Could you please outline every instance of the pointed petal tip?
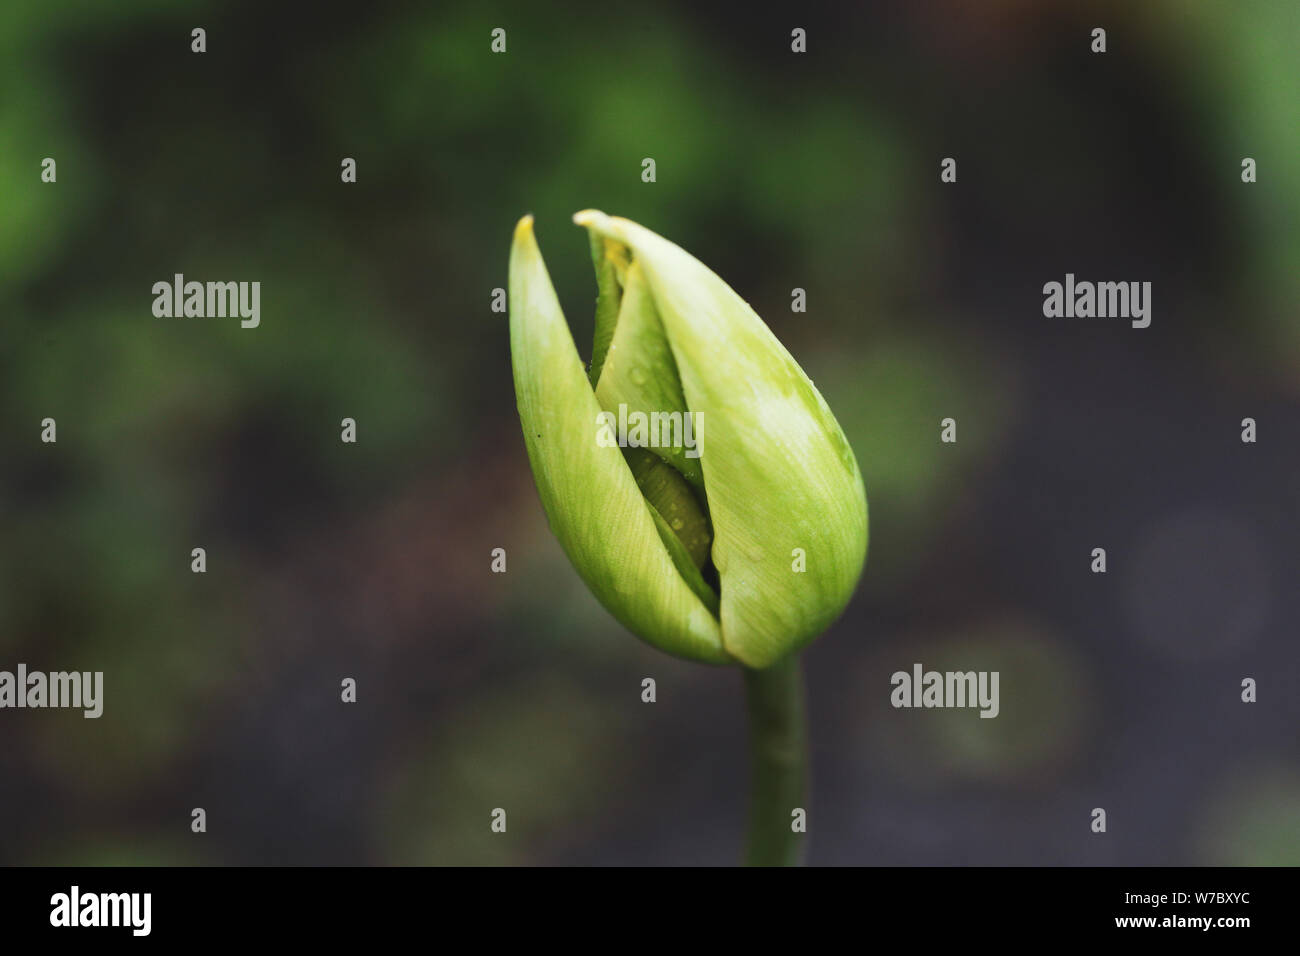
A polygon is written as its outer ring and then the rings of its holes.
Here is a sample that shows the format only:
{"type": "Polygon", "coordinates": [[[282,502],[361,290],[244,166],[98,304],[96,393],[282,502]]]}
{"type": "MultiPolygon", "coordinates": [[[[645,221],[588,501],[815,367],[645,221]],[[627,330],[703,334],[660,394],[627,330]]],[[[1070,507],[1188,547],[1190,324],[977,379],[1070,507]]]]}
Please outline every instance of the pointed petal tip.
{"type": "Polygon", "coordinates": [[[517,224],[513,238],[517,241],[528,238],[532,235],[533,229],[534,218],[532,214],[526,214],[521,218],[517,224]]]}
{"type": "Polygon", "coordinates": [[[574,214],[573,218],[573,222],[577,225],[589,228],[597,227],[601,223],[608,220],[609,217],[599,210],[593,209],[585,209],[574,214]]]}

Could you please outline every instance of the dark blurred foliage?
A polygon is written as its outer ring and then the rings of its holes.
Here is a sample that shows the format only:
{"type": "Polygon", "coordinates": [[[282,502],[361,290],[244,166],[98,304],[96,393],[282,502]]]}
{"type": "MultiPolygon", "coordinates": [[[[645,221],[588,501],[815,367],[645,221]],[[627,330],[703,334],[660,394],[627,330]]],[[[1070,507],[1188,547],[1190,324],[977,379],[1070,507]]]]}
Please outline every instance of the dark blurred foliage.
{"type": "Polygon", "coordinates": [[[105,671],[105,713],[0,712],[0,861],[106,863],[726,863],[738,858],[745,794],[745,732],[738,674],[669,660],[627,636],[588,595],[547,530],[517,432],[504,316],[490,312],[516,218],[529,211],[581,348],[589,340],[595,280],[574,211],[591,206],[638,220],[699,256],[751,302],[815,380],[848,432],[866,477],[873,528],[866,576],[850,611],[807,654],[816,776],[809,814],[812,863],[1300,863],[1298,654],[1300,183],[1297,4],[944,2],[702,11],[695,5],[345,4],[19,2],[0,5],[0,666],[105,671]],[[1001,669],[1002,716],[889,708],[889,675],[917,661],[935,669],[1001,669]],[[1041,286],[1065,274],[1153,282],[1153,324],[1042,318],[1041,286]],[[262,282],[262,324],[153,318],[151,285],[174,275],[262,282]],[[939,444],[939,419],[958,419],[958,444],[939,444]],[[1109,53],[1088,52],[1091,27],[1107,27],[1109,53]],[[939,183],[941,157],[958,158],[958,184],[939,183]],[[1259,704],[1238,701],[1243,676],[1259,680],[1259,704]],[[789,53],[793,26],[808,29],[809,54],[789,53]],[[58,444],[39,443],[39,420],[57,418],[58,444]],[[359,183],[339,183],[342,157],[358,159],[359,183]],[[488,573],[493,547],[507,548],[508,574],[488,573]],[[489,833],[492,808],[509,810],[508,834],[489,833]],[[1259,444],[1237,439],[1246,415],[1259,420],[1259,444]],[[1108,809],[1110,833],[1088,832],[1095,806],[1108,809]],[[208,549],[208,574],[189,572],[193,546],[208,549]],[[658,679],[658,703],[640,703],[641,677],[658,679]],[[358,420],[358,444],[338,441],[343,416],[358,420]],[[1087,570],[1096,546],[1108,548],[1109,574],[1087,570]],[[358,704],[339,703],[344,676],[358,679],[358,704]],[[1240,182],[1241,157],[1258,160],[1259,183],[1240,182]],[[202,806],[210,832],[190,834],[190,808],[202,806]],[[192,27],[208,30],[208,53],[190,53],[192,27]],[[39,181],[44,156],[58,160],[58,184],[39,181]],[[808,290],[808,313],[790,313],[794,286],[808,290]],[[508,29],[508,53],[488,51],[496,26],[508,29]],[[640,182],[644,156],[656,158],[658,182],[640,182]]]}

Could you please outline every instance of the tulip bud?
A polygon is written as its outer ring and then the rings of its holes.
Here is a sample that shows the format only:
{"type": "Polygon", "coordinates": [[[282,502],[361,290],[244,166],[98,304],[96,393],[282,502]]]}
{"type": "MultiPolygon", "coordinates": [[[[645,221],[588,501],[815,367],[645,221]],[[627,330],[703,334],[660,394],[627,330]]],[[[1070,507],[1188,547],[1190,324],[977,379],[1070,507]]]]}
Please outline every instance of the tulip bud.
{"type": "Polygon", "coordinates": [[[518,409],[530,461],[549,524],[574,566],[603,605],[632,632],[663,651],[694,660],[765,668],[810,642],[840,614],[862,573],[868,538],[867,503],[859,466],[839,425],[811,381],[753,310],[714,273],[679,247],[635,223],[588,210],[573,218],[589,230],[598,289],[593,360],[584,370],[534,237],[531,216],[516,228],[510,262],[510,338],[518,409]],[[638,414],[664,427],[637,435],[620,433],[638,414]]]}

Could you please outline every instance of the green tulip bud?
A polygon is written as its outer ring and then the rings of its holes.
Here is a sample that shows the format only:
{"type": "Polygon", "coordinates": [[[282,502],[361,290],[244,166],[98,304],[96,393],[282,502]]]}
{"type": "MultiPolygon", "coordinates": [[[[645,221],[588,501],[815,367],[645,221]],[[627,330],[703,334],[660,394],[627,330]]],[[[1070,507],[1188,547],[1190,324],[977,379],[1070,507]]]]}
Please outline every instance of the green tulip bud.
{"type": "Polygon", "coordinates": [[[573,218],[589,230],[598,288],[593,363],[584,369],[535,240],[530,216],[523,218],[515,231],[509,271],[510,335],[517,403],[529,458],[549,524],[578,572],[603,605],[631,631],[661,650],[689,659],[766,668],[811,641],[839,615],[853,593],[864,563],[868,536],[867,502],[859,467],[842,430],[808,377],[753,310],[714,273],[682,249],[633,222],[588,210],[573,218]],[[661,425],[618,435],[625,419],[661,425]]]}

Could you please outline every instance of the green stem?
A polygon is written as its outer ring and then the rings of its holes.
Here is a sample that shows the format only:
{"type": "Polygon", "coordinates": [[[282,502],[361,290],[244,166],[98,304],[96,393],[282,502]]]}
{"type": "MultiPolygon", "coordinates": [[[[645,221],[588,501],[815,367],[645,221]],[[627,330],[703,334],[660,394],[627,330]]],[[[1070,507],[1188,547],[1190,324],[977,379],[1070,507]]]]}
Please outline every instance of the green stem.
{"type": "Polygon", "coordinates": [[[802,671],[799,655],[794,654],[764,670],[744,669],[745,685],[751,732],[752,788],[746,863],[751,866],[796,866],[801,862],[805,835],[793,830],[795,808],[803,809],[808,761],[802,671]]]}

